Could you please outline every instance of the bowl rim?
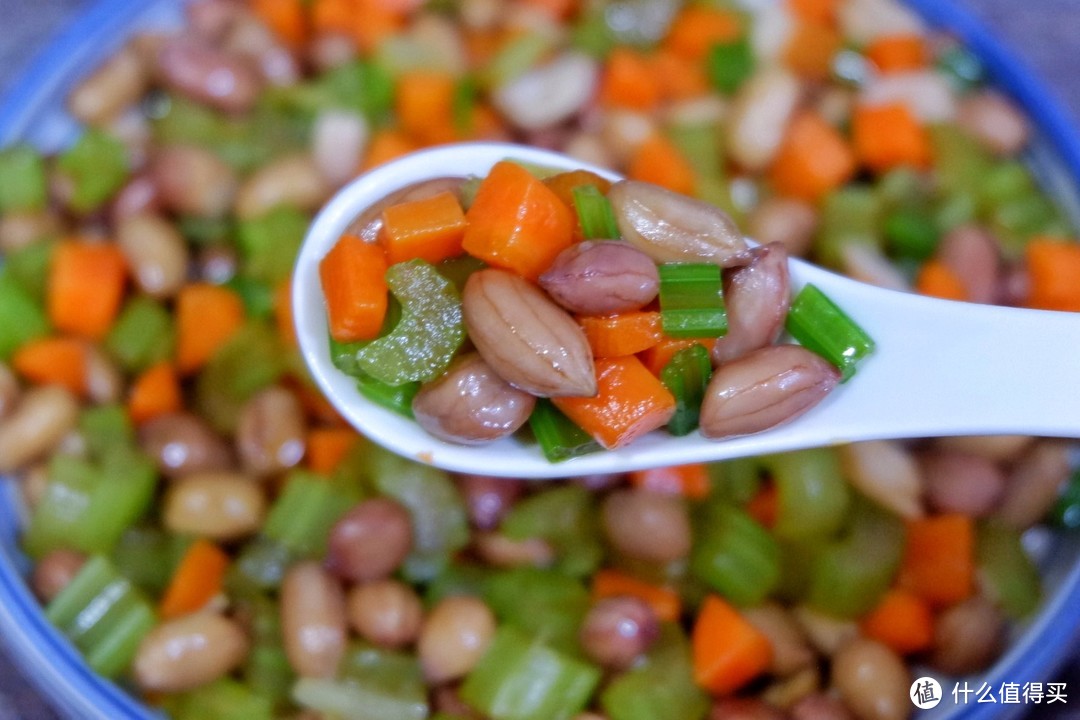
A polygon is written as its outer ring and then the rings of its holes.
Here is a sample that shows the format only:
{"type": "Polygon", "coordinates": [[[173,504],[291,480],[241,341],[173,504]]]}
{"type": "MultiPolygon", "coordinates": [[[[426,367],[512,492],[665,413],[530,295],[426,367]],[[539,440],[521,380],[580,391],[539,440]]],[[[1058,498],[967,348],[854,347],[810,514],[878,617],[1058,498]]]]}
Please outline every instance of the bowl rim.
{"type": "MultiPolygon", "coordinates": [[[[70,717],[144,720],[159,716],[113,682],[101,678],[88,668],[68,640],[46,620],[25,582],[22,567],[6,552],[0,552],[0,636],[13,660],[21,664],[26,677],[59,712],[70,717]]],[[[89,59],[97,59],[129,34],[144,10],[164,6],[166,0],[95,0],[74,13],[31,57],[0,97],[0,147],[25,139],[50,97],[72,83],[89,59]]],[[[901,0],[933,27],[953,34],[979,57],[994,85],[1018,101],[1050,146],[1074,186],[1080,187],[1080,132],[1056,94],[1009,46],[968,10],[949,0],[901,0]]],[[[1011,647],[982,678],[996,688],[1002,683],[1020,681],[1019,668],[1034,682],[1046,680],[1064,661],[1063,653],[1080,635],[1080,617],[1071,611],[1080,605],[1080,561],[1076,561],[1061,582],[1061,588],[1023,632],[1028,641],[1011,647]]],[[[16,488],[5,479],[0,492],[0,542],[17,550],[16,538],[20,521],[16,488]]],[[[949,717],[976,720],[1003,717],[1000,705],[966,704],[949,717]]],[[[1018,714],[1027,706],[1014,706],[1018,714]]]]}

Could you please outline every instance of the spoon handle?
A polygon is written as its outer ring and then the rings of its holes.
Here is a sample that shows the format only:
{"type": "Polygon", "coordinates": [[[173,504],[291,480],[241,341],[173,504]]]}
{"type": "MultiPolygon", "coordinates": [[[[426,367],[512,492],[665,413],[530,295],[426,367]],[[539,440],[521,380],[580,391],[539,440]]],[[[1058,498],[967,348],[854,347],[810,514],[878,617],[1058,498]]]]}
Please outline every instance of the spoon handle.
{"type": "Polygon", "coordinates": [[[832,435],[832,440],[1008,433],[1080,438],[1080,315],[946,301],[871,287],[805,265],[798,270],[799,280],[816,283],[859,323],[873,329],[876,351],[860,365],[853,379],[839,389],[844,401],[824,403],[811,425],[832,435]]]}

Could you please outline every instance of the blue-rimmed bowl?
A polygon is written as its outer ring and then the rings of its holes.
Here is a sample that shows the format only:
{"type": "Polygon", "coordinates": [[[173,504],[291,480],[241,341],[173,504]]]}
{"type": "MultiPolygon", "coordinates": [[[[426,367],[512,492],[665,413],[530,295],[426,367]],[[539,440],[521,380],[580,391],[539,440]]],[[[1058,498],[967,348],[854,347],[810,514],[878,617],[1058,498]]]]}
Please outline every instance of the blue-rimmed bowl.
{"type": "MultiPolygon", "coordinates": [[[[23,518],[19,489],[8,480],[0,484],[0,637],[12,658],[64,716],[81,720],[132,720],[161,717],[114,683],[101,679],[86,667],[77,651],[46,620],[25,581],[30,565],[19,548],[19,531],[23,518]]],[[[78,130],[64,110],[64,100],[75,83],[137,30],[175,26],[181,21],[182,0],[99,0],[77,17],[45,47],[0,101],[0,147],[23,140],[49,151],[62,148],[78,130]]],[[[1062,203],[1076,225],[1080,227],[1080,137],[1050,91],[980,23],[947,0],[906,0],[933,25],[954,33],[980,57],[994,82],[1024,106],[1041,134],[1029,153],[1030,162],[1043,185],[1062,203]]],[[[985,675],[965,681],[975,691],[984,684],[996,691],[1006,683],[1047,683],[1075,648],[1080,622],[1080,535],[1065,536],[1037,530],[1024,538],[1043,571],[1046,598],[1037,616],[1015,629],[1009,651],[985,675]]],[[[922,718],[978,719],[1013,717],[1039,706],[976,703],[974,695],[957,706],[953,701],[953,680],[941,677],[945,698],[936,709],[919,713],[922,718]]]]}

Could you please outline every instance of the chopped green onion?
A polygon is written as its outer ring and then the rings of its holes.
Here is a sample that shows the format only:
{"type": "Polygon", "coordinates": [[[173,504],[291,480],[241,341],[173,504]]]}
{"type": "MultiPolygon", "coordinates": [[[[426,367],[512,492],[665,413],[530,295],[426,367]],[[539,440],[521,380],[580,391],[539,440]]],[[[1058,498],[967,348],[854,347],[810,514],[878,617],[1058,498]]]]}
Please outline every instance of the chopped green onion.
{"type": "Polygon", "coordinates": [[[659,294],[663,332],[671,337],[688,338],[718,337],[724,334],[727,328],[726,308],[724,302],[721,269],[718,265],[707,263],[665,263],[658,266],[660,282],[659,294]]]}
{"type": "Polygon", "coordinates": [[[722,503],[716,503],[703,512],[703,522],[698,523],[698,536],[691,552],[690,567],[695,576],[738,605],[751,606],[759,604],[775,589],[780,579],[780,551],[775,538],[764,528],[742,510],[722,503]]]}
{"type": "Polygon", "coordinates": [[[0,359],[6,360],[20,347],[29,341],[45,336],[49,331],[49,323],[43,307],[29,295],[25,289],[6,272],[1,272],[0,277],[0,359]]]}
{"type": "Polygon", "coordinates": [[[574,187],[572,191],[574,203],[585,239],[615,239],[620,237],[613,210],[610,203],[597,186],[590,184],[584,184],[574,187]]]}
{"type": "Polygon", "coordinates": [[[676,404],[675,412],[667,426],[669,432],[676,436],[686,435],[697,427],[704,394],[712,373],[712,366],[708,350],[702,344],[696,343],[690,347],[679,350],[660,372],[660,380],[674,396],[676,404]]]}
{"type": "Polygon", "coordinates": [[[793,301],[786,320],[786,329],[800,344],[823,357],[839,369],[845,381],[852,376],[857,363],[872,352],[875,346],[872,338],[814,284],[806,284],[793,301]]]}
{"type": "Polygon", "coordinates": [[[462,699],[486,716],[503,720],[569,720],[584,709],[601,678],[601,671],[594,666],[567,656],[509,626],[503,626],[497,632],[490,646],[474,669],[468,674],[460,690],[462,699]]]}
{"type": "Polygon", "coordinates": [[[742,33],[738,39],[728,42],[715,43],[709,50],[706,60],[706,72],[711,83],[721,94],[732,95],[752,75],[755,68],[754,53],[747,33],[742,33]]]}
{"type": "Polygon", "coordinates": [[[530,429],[538,442],[542,452],[549,462],[555,463],[601,450],[600,446],[592,436],[572,422],[547,399],[539,399],[529,419],[530,429]]]}
{"type": "Polygon", "coordinates": [[[1037,608],[1041,599],[1042,580],[1038,569],[1024,550],[1019,531],[993,520],[980,522],[977,527],[975,552],[978,575],[990,598],[1012,618],[1019,619],[1029,615],[1037,608]]]}
{"type": "Polygon", "coordinates": [[[43,209],[47,202],[47,185],[45,163],[40,153],[28,145],[14,145],[0,150],[0,214],[16,211],[30,211],[43,209]]]}
{"type": "Polygon", "coordinates": [[[172,316],[163,305],[146,296],[136,296],[125,304],[105,340],[105,348],[126,369],[132,372],[138,372],[172,356],[175,336],[172,316]]]}
{"type": "Polygon", "coordinates": [[[126,148],[120,140],[100,130],[92,128],[85,131],[76,143],[62,154],[57,161],[58,168],[73,182],[72,195],[68,204],[78,212],[89,212],[99,207],[123,185],[128,175],[128,161],[126,148]]]}
{"type": "Polygon", "coordinates": [[[779,537],[792,540],[806,540],[829,537],[842,527],[851,503],[849,486],[843,474],[838,453],[832,448],[815,448],[806,450],[771,455],[760,459],[761,465],[772,478],[776,486],[778,499],[777,519],[772,531],[779,537]]]}

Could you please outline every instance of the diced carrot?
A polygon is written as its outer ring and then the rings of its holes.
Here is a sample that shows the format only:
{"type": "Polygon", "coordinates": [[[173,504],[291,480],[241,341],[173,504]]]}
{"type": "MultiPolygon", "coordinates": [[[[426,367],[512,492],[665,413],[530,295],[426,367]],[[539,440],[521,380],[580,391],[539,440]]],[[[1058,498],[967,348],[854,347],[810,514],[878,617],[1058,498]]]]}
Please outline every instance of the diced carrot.
{"type": "Polygon", "coordinates": [[[178,377],[174,366],[169,362],[165,361],[152,366],[136,377],[131,387],[127,403],[128,413],[132,421],[138,424],[167,413],[178,412],[182,407],[183,401],[178,377]]]}
{"type": "Polygon", "coordinates": [[[242,325],[245,316],[243,302],[240,296],[230,288],[204,283],[193,283],[185,286],[178,292],[175,305],[176,323],[176,368],[181,375],[188,375],[200,369],[220,347],[224,345],[242,325]]]}
{"type": "Polygon", "coordinates": [[[383,223],[379,239],[386,252],[386,261],[390,265],[416,258],[421,258],[433,264],[462,254],[462,242],[466,226],[465,214],[456,195],[448,190],[427,198],[392,205],[382,212],[383,223]]]}
{"type": "Polygon", "coordinates": [[[600,83],[599,102],[604,106],[610,108],[623,108],[644,111],[651,111],[661,99],[661,82],[655,71],[655,64],[641,52],[623,47],[614,50],[610,53],[603,67],[600,83]]]}
{"type": "Polygon", "coordinates": [[[297,347],[297,339],[292,308],[292,285],[291,278],[286,278],[275,287],[273,298],[273,312],[278,336],[287,347],[297,347]]]}
{"type": "Polygon", "coordinates": [[[617,570],[605,568],[594,573],[591,593],[594,600],[623,596],[638,598],[650,606],[661,622],[678,622],[682,611],[680,596],[674,589],[649,583],[617,570]]]}
{"type": "Polygon", "coordinates": [[[927,132],[907,106],[901,102],[879,105],[858,105],[854,110],[852,120],[852,134],[857,157],[870,169],[878,173],[883,173],[898,166],[927,167],[931,159],[931,146],[927,132]]]}
{"type": "Polygon", "coordinates": [[[161,618],[167,620],[200,610],[217,595],[221,592],[223,579],[229,564],[229,558],[226,552],[209,540],[201,538],[194,541],[184,554],[173,575],[162,597],[159,607],[161,618]]]}
{"type": "Polygon", "coordinates": [[[307,12],[304,3],[299,0],[252,0],[251,7],[254,13],[281,39],[292,48],[299,49],[306,41],[309,33],[307,12]]]}
{"type": "Polygon", "coordinates": [[[892,35],[883,35],[872,41],[865,49],[865,55],[883,74],[919,70],[927,65],[929,58],[929,51],[926,40],[923,36],[915,33],[904,33],[892,35]]]}
{"type": "Polygon", "coordinates": [[[659,82],[661,99],[676,101],[702,97],[709,92],[710,86],[705,70],[704,63],[690,60],[667,49],[661,49],[653,54],[654,73],[659,82]]]}
{"type": "Polygon", "coordinates": [[[739,38],[743,31],[742,22],[736,13],[699,4],[687,4],[676,16],[663,43],[663,48],[694,62],[704,61],[706,55],[715,44],[731,42],[739,38]]]}
{"type": "Polygon", "coordinates": [[[473,202],[466,214],[467,224],[462,246],[468,253],[492,265],[513,271],[533,281],[549,267],[556,256],[572,243],[576,215],[556,194],[520,165],[505,160],[496,164],[480,184],[473,202]]]}
{"type": "Polygon", "coordinates": [[[693,628],[691,638],[694,678],[698,685],[714,694],[722,695],[731,694],[767,670],[772,658],[772,647],[768,638],[740,614],[738,610],[716,595],[710,594],[703,601],[693,628]]]}
{"type": "Polygon", "coordinates": [[[525,0],[526,4],[541,10],[549,15],[553,19],[560,20],[570,17],[580,4],[580,0],[525,0]]]}
{"type": "Polygon", "coordinates": [[[365,242],[357,236],[344,234],[320,262],[319,269],[321,284],[326,301],[328,319],[331,336],[339,342],[351,342],[375,338],[382,328],[388,305],[388,288],[385,277],[388,267],[385,251],[381,245],[365,242]]]}
{"type": "Polygon", "coordinates": [[[639,357],[645,365],[656,377],[670,361],[678,351],[690,347],[695,344],[700,344],[711,352],[717,338],[684,339],[672,338],[664,336],[658,343],[642,352],[639,357]]]}
{"type": "Polygon", "coordinates": [[[125,258],[117,245],[109,243],[95,243],[75,240],[60,243],[53,252],[48,276],[46,301],[49,318],[58,331],[100,340],[109,330],[117,314],[122,300],[127,273],[125,258]]]}
{"type": "Polygon", "coordinates": [[[1029,282],[1028,296],[1025,302],[1032,308],[1080,312],[1080,244],[1062,239],[1036,235],[1025,246],[1025,258],[1029,282]]]}
{"type": "Polygon", "coordinates": [[[836,21],[836,11],[840,0],[787,0],[787,5],[798,18],[806,22],[817,23],[823,25],[833,25],[836,21]]]}
{"type": "Polygon", "coordinates": [[[784,63],[796,74],[814,81],[823,81],[828,79],[832,72],[833,58],[842,46],[842,39],[838,31],[831,26],[812,22],[799,22],[796,26],[788,41],[783,54],[784,63]]]}
{"type": "Polygon", "coordinates": [[[595,360],[598,391],[594,397],[566,397],[552,398],[552,402],[576,424],[587,432],[605,448],[610,449],[625,445],[644,434],[661,427],[669,421],[675,410],[675,399],[664,385],[634,356],[616,358],[599,358],[595,360]]]}
{"type": "Polygon", "coordinates": [[[702,499],[710,495],[711,483],[707,466],[703,463],[692,463],[633,471],[629,475],[629,482],[636,487],[656,492],[679,495],[693,499],[702,499]]]}
{"type": "Polygon", "coordinates": [[[771,528],[775,525],[779,512],[779,492],[775,483],[767,482],[753,495],[746,506],[746,510],[749,515],[765,527],[771,528]]]}
{"type": "Polygon", "coordinates": [[[453,120],[453,100],[456,84],[455,78],[450,73],[428,70],[415,70],[402,73],[397,80],[395,107],[401,127],[422,146],[450,142],[459,138],[453,120]]]}
{"type": "Polygon", "coordinates": [[[396,32],[404,25],[405,13],[394,3],[384,0],[314,0],[312,7],[312,25],[317,32],[333,32],[347,35],[353,39],[361,50],[369,53],[375,50],[382,40],[396,32]]]}
{"type": "Polygon", "coordinates": [[[367,170],[419,149],[419,145],[401,130],[393,129],[379,129],[374,132],[368,145],[362,165],[362,170],[367,170]]]}
{"type": "Polygon", "coordinates": [[[321,427],[310,430],[307,437],[306,450],[307,467],[314,472],[321,473],[330,473],[334,471],[346,455],[356,446],[361,438],[353,428],[333,427],[321,427]]]}
{"type": "Polygon", "coordinates": [[[556,194],[563,203],[570,207],[574,207],[573,189],[585,185],[595,186],[602,194],[606,194],[611,185],[610,181],[595,173],[585,170],[572,170],[555,174],[544,179],[543,183],[556,194]]]}
{"type": "Polygon", "coordinates": [[[82,395],[86,390],[88,346],[84,340],[68,336],[50,336],[29,341],[17,349],[11,357],[12,366],[17,373],[30,382],[39,385],[56,384],[64,387],[76,394],[82,395]]]}
{"type": "Polygon", "coordinates": [[[663,337],[660,314],[655,311],[636,311],[607,316],[581,316],[577,319],[583,330],[595,357],[617,357],[631,355],[641,352],[656,344],[663,337]]]}
{"type": "Polygon", "coordinates": [[[973,518],[959,514],[946,514],[908,521],[906,542],[899,577],[899,585],[920,597],[935,607],[950,606],[968,598],[974,590],[974,555],[975,535],[973,518]]]}
{"type": "Polygon", "coordinates": [[[946,299],[963,301],[968,299],[968,293],[967,289],[962,281],[951,268],[941,261],[936,259],[930,259],[921,266],[917,273],[915,283],[915,291],[925,295],[946,299]]]}
{"type": "Polygon", "coordinates": [[[869,612],[859,623],[864,635],[883,643],[901,655],[907,655],[923,651],[929,648],[933,639],[933,613],[929,605],[921,597],[901,588],[893,588],[886,593],[876,607],[869,612]]]}
{"type": "Polygon", "coordinates": [[[791,122],[784,139],[770,169],[769,176],[775,190],[780,194],[814,202],[852,177],[856,170],[856,161],[853,151],[841,134],[822,117],[814,112],[808,111],[799,114],[791,122]]]}
{"type": "Polygon", "coordinates": [[[696,186],[696,177],[693,167],[674,144],[664,136],[658,133],[653,133],[636,147],[632,153],[627,170],[628,178],[657,184],[680,194],[692,195],[696,186]]]}

